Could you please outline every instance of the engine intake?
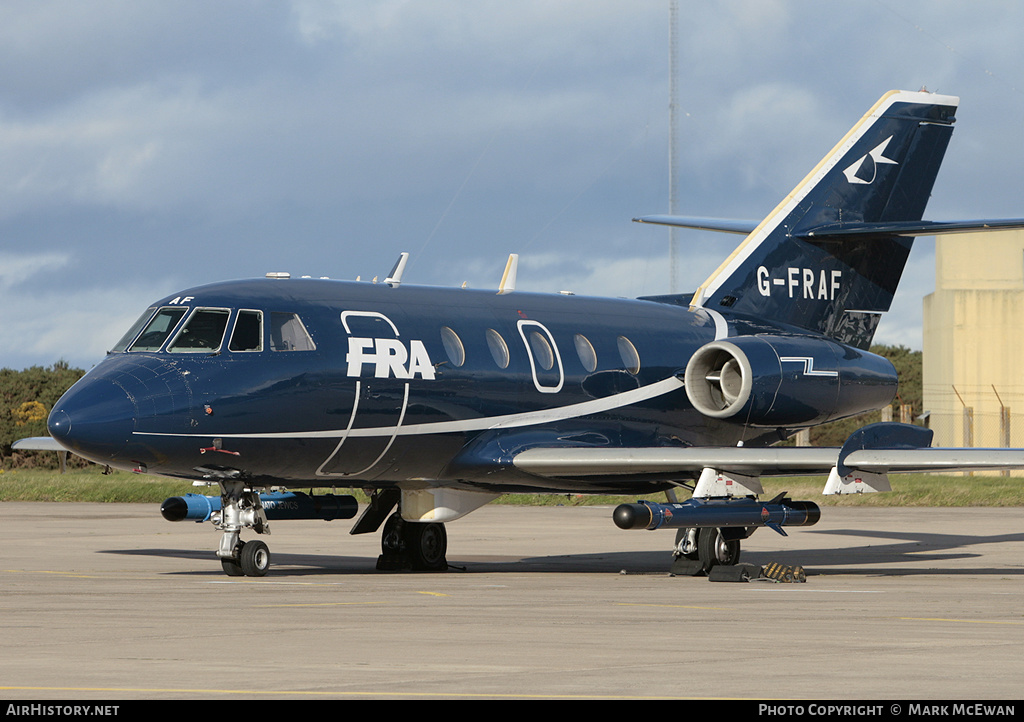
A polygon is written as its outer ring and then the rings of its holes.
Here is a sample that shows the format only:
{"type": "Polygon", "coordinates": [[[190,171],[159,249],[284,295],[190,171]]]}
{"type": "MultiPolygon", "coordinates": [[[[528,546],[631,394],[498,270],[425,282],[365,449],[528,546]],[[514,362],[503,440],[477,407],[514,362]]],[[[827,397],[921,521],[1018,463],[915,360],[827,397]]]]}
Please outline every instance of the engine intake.
{"type": "Polygon", "coordinates": [[[898,383],[895,367],[883,357],[826,339],[801,336],[760,335],[738,337],[710,342],[694,353],[685,370],[685,389],[691,404],[705,416],[758,426],[783,427],[810,426],[880,408],[890,403],[896,392],[898,383]]]}

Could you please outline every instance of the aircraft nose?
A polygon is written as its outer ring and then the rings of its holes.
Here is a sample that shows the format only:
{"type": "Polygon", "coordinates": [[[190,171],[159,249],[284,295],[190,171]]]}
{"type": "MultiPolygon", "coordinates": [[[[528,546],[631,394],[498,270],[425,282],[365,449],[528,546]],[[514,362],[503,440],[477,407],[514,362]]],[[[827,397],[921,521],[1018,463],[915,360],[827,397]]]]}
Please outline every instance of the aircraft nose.
{"type": "Polygon", "coordinates": [[[117,460],[118,454],[129,443],[137,414],[134,403],[120,386],[105,379],[97,379],[77,384],[62,397],[51,411],[47,423],[50,434],[64,447],[90,460],[105,464],[117,460]]]}

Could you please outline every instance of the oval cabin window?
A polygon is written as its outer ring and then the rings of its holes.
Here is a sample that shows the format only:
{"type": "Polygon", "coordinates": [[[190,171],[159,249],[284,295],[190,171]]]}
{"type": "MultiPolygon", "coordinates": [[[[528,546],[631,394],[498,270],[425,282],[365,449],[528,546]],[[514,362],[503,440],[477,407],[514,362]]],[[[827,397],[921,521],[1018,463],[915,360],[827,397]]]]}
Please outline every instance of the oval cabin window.
{"type": "Polygon", "coordinates": [[[504,369],[508,367],[510,359],[509,350],[507,345],[502,336],[494,329],[488,328],[486,331],[486,339],[490,352],[495,363],[499,368],[504,369]]]}
{"type": "Polygon", "coordinates": [[[454,366],[461,367],[465,362],[465,349],[461,340],[457,333],[449,327],[446,326],[441,328],[440,332],[444,348],[449,359],[454,366]]]}
{"type": "Polygon", "coordinates": [[[617,340],[619,353],[626,370],[631,374],[637,374],[640,369],[640,361],[638,351],[629,339],[624,336],[619,336],[617,340]]]}

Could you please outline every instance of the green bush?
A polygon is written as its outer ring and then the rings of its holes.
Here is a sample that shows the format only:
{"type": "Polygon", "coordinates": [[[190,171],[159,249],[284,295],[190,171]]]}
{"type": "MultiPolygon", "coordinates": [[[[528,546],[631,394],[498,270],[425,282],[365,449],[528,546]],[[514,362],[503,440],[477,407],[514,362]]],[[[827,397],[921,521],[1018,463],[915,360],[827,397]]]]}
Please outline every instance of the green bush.
{"type": "MultiPolygon", "coordinates": [[[[21,438],[48,435],[46,424],[47,415],[62,394],[85,373],[80,369],[73,369],[64,361],[60,361],[47,368],[36,366],[20,371],[5,368],[0,370],[0,468],[56,468],[58,464],[57,455],[52,452],[34,452],[12,451],[11,444],[21,438]]],[[[69,457],[69,464],[82,465],[88,463],[76,457],[69,457]]]]}

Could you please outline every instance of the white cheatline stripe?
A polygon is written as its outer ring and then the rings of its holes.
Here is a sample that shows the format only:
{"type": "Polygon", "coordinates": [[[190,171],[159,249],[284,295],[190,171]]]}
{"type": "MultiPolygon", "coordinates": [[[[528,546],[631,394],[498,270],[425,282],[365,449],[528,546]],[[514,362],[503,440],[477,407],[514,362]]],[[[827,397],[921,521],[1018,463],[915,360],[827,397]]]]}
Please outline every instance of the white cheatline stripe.
{"type": "Polygon", "coordinates": [[[137,436],[242,438],[251,439],[309,439],[346,437],[351,438],[389,436],[410,436],[529,426],[604,412],[638,403],[664,395],[683,387],[683,381],[674,375],[663,380],[643,387],[604,398],[549,409],[473,419],[358,429],[341,429],[317,431],[232,434],[209,433],[195,434],[144,432],[132,432],[137,436]]]}

